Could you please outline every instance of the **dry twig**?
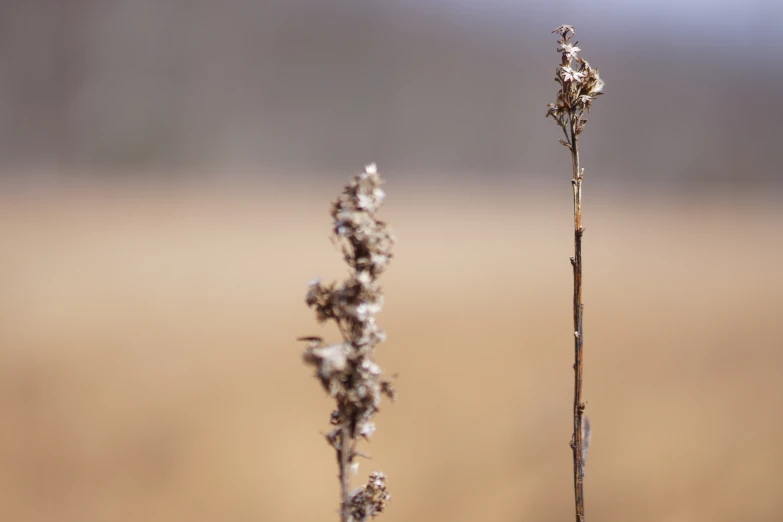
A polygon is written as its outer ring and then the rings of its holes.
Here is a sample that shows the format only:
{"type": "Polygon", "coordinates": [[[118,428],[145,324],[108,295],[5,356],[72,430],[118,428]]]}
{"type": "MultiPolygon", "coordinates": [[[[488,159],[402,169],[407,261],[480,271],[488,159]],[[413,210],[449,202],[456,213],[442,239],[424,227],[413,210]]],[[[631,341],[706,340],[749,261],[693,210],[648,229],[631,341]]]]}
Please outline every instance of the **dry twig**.
{"type": "Polygon", "coordinates": [[[576,522],[584,522],[584,494],[583,487],[587,450],[590,434],[590,424],[584,414],[586,404],[582,400],[583,353],[583,318],[584,306],[582,302],[582,238],[585,230],[582,224],[582,188],[584,169],[580,166],[578,139],[587,121],[584,117],[589,111],[593,100],[602,93],[604,82],[600,79],[598,68],[594,69],[576,53],[582,50],[570,41],[575,32],[573,26],[563,25],[552,31],[560,36],[558,50],[561,54],[561,64],[557,67],[555,80],[560,86],[556,102],[548,105],[547,117],[552,117],[562,130],[566,139],[559,142],[571,151],[574,219],[574,256],[570,258],[573,270],[573,315],[575,344],[573,420],[573,433],[570,445],[573,453],[576,522]]]}

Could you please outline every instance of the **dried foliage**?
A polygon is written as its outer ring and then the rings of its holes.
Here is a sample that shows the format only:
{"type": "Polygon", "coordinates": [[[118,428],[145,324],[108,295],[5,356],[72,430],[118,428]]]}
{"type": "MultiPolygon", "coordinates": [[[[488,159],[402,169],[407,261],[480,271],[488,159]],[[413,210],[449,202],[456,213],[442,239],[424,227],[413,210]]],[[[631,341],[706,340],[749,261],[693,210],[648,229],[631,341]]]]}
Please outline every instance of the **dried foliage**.
{"type": "Polygon", "coordinates": [[[596,97],[603,94],[604,83],[599,74],[599,70],[590,66],[588,62],[577,55],[581,49],[575,45],[579,42],[570,43],[575,31],[571,25],[562,25],[551,32],[560,35],[557,51],[561,53],[561,64],[557,67],[555,80],[560,86],[555,103],[548,104],[547,117],[552,117],[566,134],[566,140],[560,143],[572,150],[572,140],[567,133],[567,128],[571,128],[573,135],[577,136],[583,131],[587,121],[584,117],[585,112],[589,112],[592,104],[596,97]]]}
{"type": "Polygon", "coordinates": [[[575,29],[569,25],[563,25],[552,31],[560,36],[557,51],[561,53],[561,61],[556,70],[555,80],[560,86],[555,103],[550,103],[546,116],[554,119],[565,135],[559,142],[570,150],[572,159],[572,179],[574,215],[574,255],[571,259],[574,285],[573,296],[573,313],[575,346],[573,420],[573,432],[570,445],[573,453],[575,504],[576,522],[584,522],[584,485],[585,463],[591,434],[590,423],[584,413],[586,406],[582,399],[583,359],[583,320],[584,306],[582,302],[582,239],[584,232],[582,224],[582,187],[584,171],[580,164],[578,142],[578,137],[584,130],[587,121],[584,117],[596,97],[603,94],[604,83],[601,79],[597,68],[593,68],[577,54],[581,49],[571,42],[575,29]]]}
{"type": "Polygon", "coordinates": [[[350,475],[358,469],[357,457],[364,456],[355,449],[359,438],[369,439],[376,429],[373,420],[384,395],[393,400],[395,396],[391,381],[382,377],[382,370],[373,358],[374,347],[385,339],[385,334],[375,322],[383,304],[383,294],[377,280],[392,258],[393,237],[386,224],[375,216],[385,196],[381,187],[382,179],[374,164],[366,167],[363,173],[357,175],[333,204],[331,213],[334,223],[333,234],[351,271],[348,279],[341,283],[324,284],[317,280],[311,282],[306,298],[307,305],[315,310],[318,322],[335,321],[342,335],[342,342],[326,345],[320,337],[304,337],[299,339],[310,343],[304,353],[304,361],[315,368],[317,378],[329,395],[335,399],[336,407],[331,416],[332,429],[325,437],[336,451],[341,485],[341,521],[360,522],[383,511],[390,497],[383,472],[374,472],[365,486],[349,492],[350,475]]]}

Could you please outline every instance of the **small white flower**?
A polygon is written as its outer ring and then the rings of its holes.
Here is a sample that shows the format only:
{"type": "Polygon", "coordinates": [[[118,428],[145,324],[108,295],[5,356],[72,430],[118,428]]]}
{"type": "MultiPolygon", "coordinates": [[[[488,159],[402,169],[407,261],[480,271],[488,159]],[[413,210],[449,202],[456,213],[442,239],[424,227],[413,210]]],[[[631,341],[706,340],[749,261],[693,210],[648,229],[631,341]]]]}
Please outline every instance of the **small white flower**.
{"type": "Polygon", "coordinates": [[[562,78],[567,81],[580,81],[584,77],[585,73],[575,70],[568,66],[560,67],[560,73],[562,78]]]}
{"type": "Polygon", "coordinates": [[[374,162],[365,166],[365,173],[370,174],[377,174],[377,166],[374,162]]]}
{"type": "Polygon", "coordinates": [[[362,385],[356,386],[356,390],[357,396],[361,399],[365,398],[367,395],[367,390],[366,386],[362,385]]]}
{"type": "Polygon", "coordinates": [[[603,80],[602,81],[596,72],[595,78],[596,82],[595,85],[592,90],[592,93],[597,93],[602,91],[605,84],[603,80]]]}
{"type": "Polygon", "coordinates": [[[368,285],[371,281],[372,279],[368,271],[364,270],[357,272],[356,278],[359,283],[364,286],[364,285],[368,285]]]}
{"type": "Polygon", "coordinates": [[[354,316],[361,322],[369,321],[373,322],[372,317],[381,311],[381,304],[374,302],[362,302],[354,307],[353,312],[354,316]]]}
{"type": "Polygon", "coordinates": [[[385,268],[388,264],[390,259],[388,255],[382,254],[371,254],[371,262],[376,269],[380,269],[385,268]]]}
{"type": "Polygon", "coordinates": [[[380,366],[376,363],[368,359],[364,359],[361,366],[366,371],[371,374],[376,376],[381,374],[381,370],[380,366]]]}
{"type": "Polygon", "coordinates": [[[346,366],[346,352],[344,344],[335,344],[330,346],[313,348],[312,353],[316,358],[321,360],[321,366],[320,370],[325,378],[335,372],[340,372],[344,370],[346,366]]]}
{"type": "Polygon", "coordinates": [[[363,194],[358,194],[356,200],[357,208],[370,211],[374,210],[377,203],[373,197],[369,195],[363,194]]]}
{"type": "Polygon", "coordinates": [[[360,426],[359,433],[362,437],[368,438],[375,432],[376,428],[374,423],[368,421],[364,423],[360,426]]]}
{"type": "Polygon", "coordinates": [[[565,54],[571,58],[577,58],[577,52],[581,51],[581,48],[575,46],[569,43],[570,44],[562,44],[558,47],[557,51],[565,54]]]}
{"type": "Polygon", "coordinates": [[[369,306],[367,303],[361,303],[355,307],[354,314],[359,321],[365,321],[370,313],[369,306]]]}
{"type": "Polygon", "coordinates": [[[385,486],[385,474],[380,471],[374,471],[370,478],[371,483],[376,487],[380,488],[385,486]]]}

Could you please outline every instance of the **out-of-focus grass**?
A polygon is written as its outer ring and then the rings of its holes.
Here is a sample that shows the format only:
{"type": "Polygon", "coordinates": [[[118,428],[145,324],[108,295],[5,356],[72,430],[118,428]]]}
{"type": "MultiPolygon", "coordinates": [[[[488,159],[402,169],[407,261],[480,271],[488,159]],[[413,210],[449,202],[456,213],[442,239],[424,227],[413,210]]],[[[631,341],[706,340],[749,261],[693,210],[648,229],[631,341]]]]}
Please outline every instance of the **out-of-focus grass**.
{"type": "MultiPolygon", "coordinates": [[[[329,403],[301,362],[295,337],[304,333],[334,335],[318,329],[302,300],[309,278],[342,276],[339,255],[329,243],[328,205],[335,191],[320,187],[303,200],[300,191],[193,191],[166,194],[125,188],[6,196],[0,205],[0,519],[30,521],[291,521],[336,519],[338,484],[333,456],[318,432],[327,428],[329,403]]],[[[748,199],[695,205],[663,200],[635,201],[591,195],[585,216],[585,391],[594,433],[585,476],[588,516],[597,520],[675,521],[778,521],[783,515],[779,492],[781,394],[777,372],[783,361],[779,330],[781,279],[774,261],[783,254],[776,226],[783,212],[748,199]]],[[[363,476],[376,465],[387,473],[393,498],[384,520],[564,520],[572,516],[570,430],[572,339],[570,329],[570,200],[567,186],[562,194],[403,193],[391,191],[385,214],[399,237],[396,259],[384,279],[388,300],[380,320],[390,337],[379,353],[384,367],[399,372],[399,403],[384,406],[363,476]]]]}

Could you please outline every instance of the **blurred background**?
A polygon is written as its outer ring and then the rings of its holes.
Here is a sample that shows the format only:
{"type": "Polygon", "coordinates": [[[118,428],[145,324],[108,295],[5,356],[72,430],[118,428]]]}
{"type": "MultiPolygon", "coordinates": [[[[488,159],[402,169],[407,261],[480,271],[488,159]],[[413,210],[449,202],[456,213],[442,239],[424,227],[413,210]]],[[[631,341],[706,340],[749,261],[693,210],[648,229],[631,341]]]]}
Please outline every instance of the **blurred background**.
{"type": "Polygon", "coordinates": [[[783,251],[779,141],[783,44],[777,34],[783,3],[770,1],[534,2],[505,0],[365,1],[0,0],[0,520],[73,522],[337,520],[338,489],[334,456],[320,434],[328,429],[330,402],[301,360],[300,335],[338,336],[331,326],[318,326],[303,301],[309,279],[345,277],[339,254],[330,242],[329,204],[365,163],[376,161],[388,182],[384,215],[398,235],[397,256],[384,279],[386,306],[379,320],[390,338],[377,353],[387,373],[398,373],[399,401],[384,406],[357,485],[374,469],[385,470],[393,497],[383,520],[568,520],[573,510],[570,440],[572,387],[570,159],[545,108],[555,98],[556,37],[549,32],[561,23],[575,24],[582,56],[601,69],[607,95],[597,100],[581,143],[585,180],[585,395],[593,430],[586,479],[587,516],[600,521],[781,521],[782,395],[776,373],[783,361],[780,333],[782,278],[776,264],[783,251]]]}

